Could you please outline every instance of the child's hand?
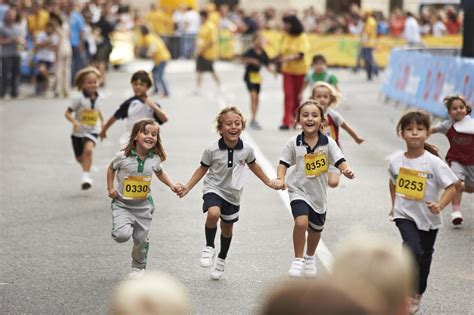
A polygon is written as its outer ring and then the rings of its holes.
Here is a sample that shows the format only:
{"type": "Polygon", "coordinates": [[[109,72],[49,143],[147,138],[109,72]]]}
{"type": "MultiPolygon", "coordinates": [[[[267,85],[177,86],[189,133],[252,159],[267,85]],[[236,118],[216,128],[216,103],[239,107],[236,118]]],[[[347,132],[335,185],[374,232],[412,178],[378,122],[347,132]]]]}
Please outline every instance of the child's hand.
{"type": "Polygon", "coordinates": [[[356,143],[359,144],[363,143],[365,139],[364,139],[360,137],[359,137],[355,139],[356,143]]]}
{"type": "Polygon", "coordinates": [[[181,186],[180,185],[182,184],[177,183],[179,184],[174,184],[170,186],[171,191],[175,193],[179,193],[177,192],[179,191],[181,186]]]}
{"type": "Polygon", "coordinates": [[[273,188],[277,190],[284,190],[286,189],[285,185],[285,181],[282,179],[276,178],[272,180],[274,186],[273,188]]]}
{"type": "Polygon", "coordinates": [[[113,199],[114,199],[118,197],[118,194],[114,187],[110,188],[108,190],[108,196],[113,199]]]}
{"type": "Polygon", "coordinates": [[[99,137],[102,142],[106,137],[106,133],[103,129],[99,134],[99,137]]]}
{"type": "Polygon", "coordinates": [[[74,120],[73,123],[73,129],[75,132],[79,132],[81,128],[81,124],[78,121],[74,120]]]}
{"type": "Polygon", "coordinates": [[[354,172],[349,168],[348,168],[344,170],[343,169],[342,173],[344,176],[350,179],[353,179],[355,176],[354,172]]]}
{"type": "Polygon", "coordinates": [[[182,197],[186,196],[189,191],[189,187],[188,189],[187,185],[181,185],[180,183],[181,189],[177,193],[179,197],[180,198],[184,198],[182,197]]]}
{"type": "Polygon", "coordinates": [[[439,203],[430,201],[426,202],[426,203],[430,211],[434,214],[439,214],[441,211],[442,210],[439,203]]]}
{"type": "Polygon", "coordinates": [[[393,221],[394,219],[393,220],[394,211],[393,206],[390,210],[388,215],[389,221],[393,221]]]}

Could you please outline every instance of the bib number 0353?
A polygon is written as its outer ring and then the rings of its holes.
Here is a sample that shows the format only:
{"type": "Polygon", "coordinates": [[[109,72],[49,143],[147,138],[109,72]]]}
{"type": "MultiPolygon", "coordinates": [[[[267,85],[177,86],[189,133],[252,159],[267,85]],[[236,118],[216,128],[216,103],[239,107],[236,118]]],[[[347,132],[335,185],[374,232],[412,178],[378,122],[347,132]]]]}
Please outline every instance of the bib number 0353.
{"type": "Polygon", "coordinates": [[[318,176],[323,173],[327,172],[329,167],[327,160],[326,154],[323,152],[316,152],[318,153],[313,153],[305,154],[304,158],[305,170],[305,175],[308,177],[313,177],[318,176]]]}

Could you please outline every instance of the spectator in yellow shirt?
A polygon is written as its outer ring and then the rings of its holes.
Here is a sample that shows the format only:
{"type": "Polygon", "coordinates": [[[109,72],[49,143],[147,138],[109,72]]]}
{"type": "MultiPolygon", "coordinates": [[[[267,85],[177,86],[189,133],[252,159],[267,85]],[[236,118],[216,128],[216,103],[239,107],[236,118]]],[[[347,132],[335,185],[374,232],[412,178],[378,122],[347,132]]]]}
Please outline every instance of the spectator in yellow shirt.
{"type": "Polygon", "coordinates": [[[154,93],[160,93],[164,97],[169,97],[169,92],[167,84],[164,78],[164,73],[167,61],[171,59],[171,55],[167,47],[159,35],[152,34],[146,26],[142,25],[140,28],[140,37],[136,40],[135,54],[141,57],[150,58],[153,60],[154,64],[152,71],[154,87],[154,93]]]}
{"type": "Polygon", "coordinates": [[[161,34],[165,33],[165,27],[166,29],[165,22],[166,18],[165,17],[165,13],[162,9],[158,8],[156,4],[152,3],[150,6],[150,9],[147,13],[145,18],[148,25],[149,25],[152,32],[158,34],[162,35],[161,34]]]}
{"type": "Polygon", "coordinates": [[[294,114],[300,103],[300,97],[304,84],[304,79],[307,72],[307,65],[305,61],[305,55],[309,48],[309,43],[307,38],[303,31],[303,26],[299,19],[294,15],[291,15],[283,17],[283,22],[284,34],[281,43],[280,55],[275,61],[281,65],[281,71],[283,75],[284,105],[284,115],[282,125],[278,128],[281,130],[287,130],[295,124],[294,114]]]}
{"type": "Polygon", "coordinates": [[[368,80],[372,80],[372,74],[378,75],[378,68],[373,57],[373,51],[376,45],[377,33],[377,23],[371,11],[366,11],[363,16],[364,24],[361,36],[361,43],[362,51],[361,49],[362,56],[364,60],[368,80]]]}
{"type": "Polygon", "coordinates": [[[200,11],[201,25],[197,35],[196,44],[196,53],[197,57],[196,64],[196,69],[197,75],[196,80],[198,92],[202,84],[202,74],[205,72],[211,72],[212,76],[218,87],[220,86],[220,81],[213,67],[214,60],[217,59],[218,39],[218,34],[216,25],[208,18],[208,12],[204,10],[200,11]]]}
{"type": "Polygon", "coordinates": [[[40,4],[36,1],[32,3],[31,12],[28,16],[27,19],[28,31],[33,38],[37,33],[42,32],[46,30],[46,26],[49,20],[49,13],[45,9],[41,8],[40,4]]]}

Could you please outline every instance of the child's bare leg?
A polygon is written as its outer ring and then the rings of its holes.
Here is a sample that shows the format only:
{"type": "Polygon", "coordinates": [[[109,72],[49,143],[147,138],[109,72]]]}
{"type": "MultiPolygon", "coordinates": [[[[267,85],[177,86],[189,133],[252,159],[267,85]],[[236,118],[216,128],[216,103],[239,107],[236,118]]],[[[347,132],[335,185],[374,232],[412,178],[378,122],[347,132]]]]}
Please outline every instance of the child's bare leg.
{"type": "Polygon", "coordinates": [[[220,80],[215,71],[210,72],[212,73],[212,76],[218,88],[219,86],[220,88],[221,82],[220,84],[220,80]]]}
{"type": "Polygon", "coordinates": [[[196,85],[198,89],[201,88],[202,84],[202,72],[197,71],[199,72],[196,73],[196,85]]]}
{"type": "Polygon", "coordinates": [[[304,248],[306,240],[306,232],[308,228],[308,216],[304,215],[299,215],[301,216],[296,217],[294,221],[293,239],[295,256],[297,258],[303,258],[304,254],[304,248]]]}
{"type": "Polygon", "coordinates": [[[308,228],[307,243],[307,248],[306,255],[309,256],[314,256],[315,252],[320,240],[321,236],[321,232],[317,232],[313,230],[310,228],[308,228]]]}
{"type": "Polygon", "coordinates": [[[254,121],[256,120],[256,116],[258,108],[259,97],[256,91],[250,91],[251,110],[251,120],[254,121]]]}
{"type": "Polygon", "coordinates": [[[84,144],[84,150],[82,156],[82,163],[83,171],[86,172],[90,172],[91,167],[92,163],[92,159],[93,151],[95,145],[93,141],[87,140],[86,140],[84,144]]]}

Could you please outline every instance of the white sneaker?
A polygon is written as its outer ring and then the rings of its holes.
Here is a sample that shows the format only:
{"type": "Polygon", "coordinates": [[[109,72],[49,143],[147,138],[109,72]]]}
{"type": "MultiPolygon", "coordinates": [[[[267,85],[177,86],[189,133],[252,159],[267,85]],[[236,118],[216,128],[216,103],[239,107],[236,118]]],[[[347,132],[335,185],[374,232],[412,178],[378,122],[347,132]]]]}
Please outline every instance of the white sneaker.
{"type": "Polygon", "coordinates": [[[463,220],[462,213],[460,211],[456,211],[451,213],[451,221],[454,226],[456,226],[461,225],[463,220]]]}
{"type": "Polygon", "coordinates": [[[144,273],[144,269],[134,268],[133,267],[131,271],[128,276],[128,277],[132,279],[135,279],[143,277],[144,273]]]}
{"type": "Polygon", "coordinates": [[[90,189],[93,181],[91,178],[89,173],[84,172],[81,177],[81,186],[82,190],[85,190],[90,189]]]}
{"type": "Polygon", "coordinates": [[[305,264],[305,260],[302,258],[295,258],[293,261],[288,273],[289,276],[299,278],[303,276],[303,269],[305,264]]]}
{"type": "Polygon", "coordinates": [[[312,256],[306,256],[305,254],[304,261],[304,275],[309,278],[313,278],[316,277],[317,273],[316,264],[316,260],[314,255],[312,256]]]}
{"type": "Polygon", "coordinates": [[[215,256],[215,248],[208,246],[207,246],[203,249],[202,254],[202,255],[200,259],[200,265],[203,267],[207,268],[213,265],[214,260],[215,256]]]}
{"type": "Polygon", "coordinates": [[[217,258],[217,260],[216,264],[210,273],[210,278],[213,280],[220,280],[222,277],[224,272],[225,266],[225,260],[220,258],[217,258]]]}

